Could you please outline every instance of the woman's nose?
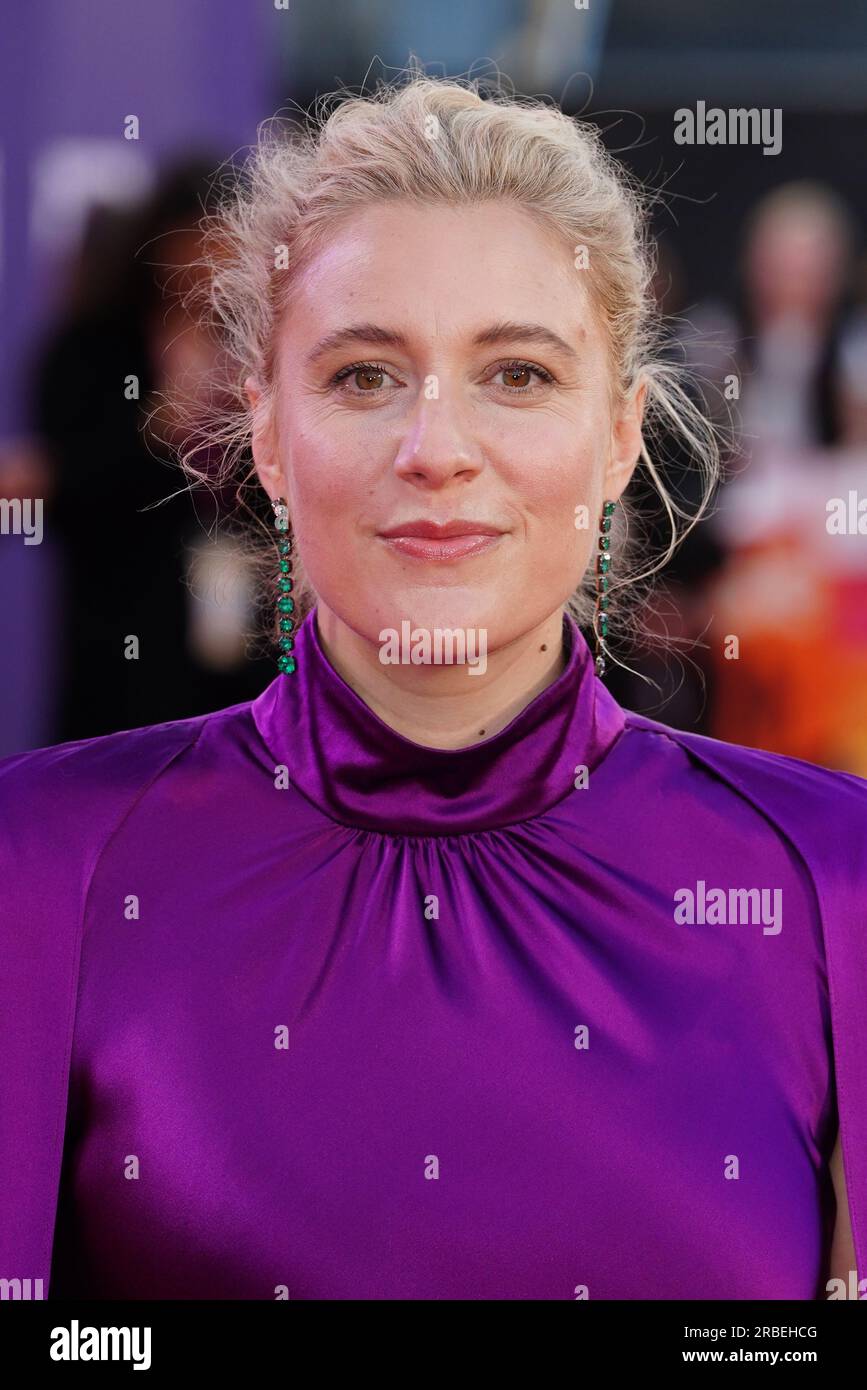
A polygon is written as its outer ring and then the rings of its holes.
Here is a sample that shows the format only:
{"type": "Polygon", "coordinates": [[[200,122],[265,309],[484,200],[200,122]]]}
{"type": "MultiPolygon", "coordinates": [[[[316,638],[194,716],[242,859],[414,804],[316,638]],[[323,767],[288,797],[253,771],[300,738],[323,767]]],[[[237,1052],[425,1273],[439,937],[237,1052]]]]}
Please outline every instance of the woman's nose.
{"type": "Polygon", "coordinates": [[[436,378],[428,378],[412,413],[405,421],[405,432],[401,440],[395,460],[395,472],[405,480],[440,485],[459,475],[473,476],[483,465],[483,453],[464,410],[453,391],[429,394],[437,388],[436,378]]]}

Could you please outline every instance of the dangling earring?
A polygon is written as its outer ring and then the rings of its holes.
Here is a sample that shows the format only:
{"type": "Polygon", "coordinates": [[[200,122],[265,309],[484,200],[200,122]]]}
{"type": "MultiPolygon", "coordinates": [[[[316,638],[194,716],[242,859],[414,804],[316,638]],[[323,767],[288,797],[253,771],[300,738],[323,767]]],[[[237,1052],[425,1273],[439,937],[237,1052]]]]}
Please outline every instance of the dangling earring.
{"type": "Polygon", "coordinates": [[[277,662],[278,670],[285,675],[295,673],[297,663],[293,654],[295,621],[293,617],[295,610],[295,602],[292,596],[293,582],[291,571],[291,560],[292,542],[288,535],[288,507],[284,497],[272,500],[275,517],[275,528],[278,533],[279,576],[277,585],[279,593],[277,601],[280,655],[277,662]]]}
{"type": "Polygon", "coordinates": [[[596,567],[596,601],[594,615],[594,632],[596,640],[595,665],[596,674],[600,677],[605,673],[606,665],[603,653],[608,635],[608,616],[610,577],[609,573],[611,561],[610,552],[611,539],[610,534],[612,524],[611,517],[615,508],[615,501],[605,500],[599,526],[598,551],[596,567]]]}

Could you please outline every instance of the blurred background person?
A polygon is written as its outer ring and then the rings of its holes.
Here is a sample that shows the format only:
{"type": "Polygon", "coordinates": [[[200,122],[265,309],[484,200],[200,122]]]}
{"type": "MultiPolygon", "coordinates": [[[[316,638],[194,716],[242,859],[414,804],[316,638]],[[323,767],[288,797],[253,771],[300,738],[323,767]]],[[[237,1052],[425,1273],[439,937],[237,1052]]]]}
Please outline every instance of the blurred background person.
{"type": "Polygon", "coordinates": [[[854,234],[850,215],[841,199],[817,182],[802,181],[781,186],[761,200],[750,216],[744,231],[741,361],[742,388],[740,410],[745,444],[753,461],[781,457],[779,452],[837,443],[842,435],[834,383],[839,369],[840,331],[846,293],[850,292],[854,234]]]}
{"type": "Polygon", "coordinates": [[[189,164],[167,170],[152,196],[126,214],[99,208],[89,219],[66,307],[36,367],[33,420],[51,470],[49,518],[61,543],[63,605],[55,737],[64,741],[175,718],[251,697],[264,675],[246,655],[243,637],[250,595],[240,550],[233,566],[231,547],[205,538],[231,509],[232,499],[211,491],[190,494],[177,474],[173,452],[195,414],[196,395],[215,368],[215,346],[180,302],[193,285],[200,238],[195,224],[207,208],[208,166],[189,164]],[[235,588],[228,619],[208,621],[208,589],[219,585],[223,567],[223,590],[235,588]],[[190,422],[172,419],[161,395],[179,391],[189,403],[190,422]]]}
{"type": "Polygon", "coordinates": [[[867,481],[857,438],[858,401],[864,388],[864,363],[853,316],[855,228],[846,206],[829,190],[816,182],[798,182],[776,189],[754,208],[745,226],[742,258],[743,304],[740,346],[740,459],[715,525],[729,557],[712,590],[715,700],[711,730],[717,737],[863,773],[867,767],[867,632],[851,616],[865,599],[865,538],[828,531],[829,505],[867,481]]]}

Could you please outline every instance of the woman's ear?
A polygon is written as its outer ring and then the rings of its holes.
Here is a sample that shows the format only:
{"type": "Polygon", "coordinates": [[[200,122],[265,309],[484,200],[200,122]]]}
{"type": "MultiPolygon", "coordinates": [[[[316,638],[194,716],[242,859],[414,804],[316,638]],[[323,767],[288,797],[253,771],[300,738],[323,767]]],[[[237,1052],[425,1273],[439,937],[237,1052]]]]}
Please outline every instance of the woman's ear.
{"type": "Polygon", "coordinates": [[[612,423],[612,444],[610,461],[606,471],[604,496],[616,501],[626,488],[638,463],[642,446],[642,426],[647,390],[647,381],[642,381],[612,423]]]}
{"type": "Polygon", "coordinates": [[[252,419],[251,445],[256,471],[262,485],[272,500],[284,494],[284,481],[276,443],[276,436],[270,403],[255,376],[248,376],[244,384],[244,390],[250,405],[252,419]]]}

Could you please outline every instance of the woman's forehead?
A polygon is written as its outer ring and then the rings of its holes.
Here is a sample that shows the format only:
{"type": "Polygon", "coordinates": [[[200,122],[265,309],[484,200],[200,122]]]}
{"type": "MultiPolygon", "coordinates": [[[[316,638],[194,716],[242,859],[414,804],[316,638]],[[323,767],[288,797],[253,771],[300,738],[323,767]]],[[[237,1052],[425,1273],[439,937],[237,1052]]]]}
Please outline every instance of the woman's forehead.
{"type": "Polygon", "coordinates": [[[344,220],[299,273],[292,294],[293,312],[286,327],[307,342],[314,333],[318,344],[355,324],[368,323],[400,337],[447,337],[466,342],[489,330],[495,320],[539,325],[576,347],[593,329],[585,270],[576,269],[568,249],[534,221],[507,203],[455,208],[397,203],[365,208],[344,220]]]}

